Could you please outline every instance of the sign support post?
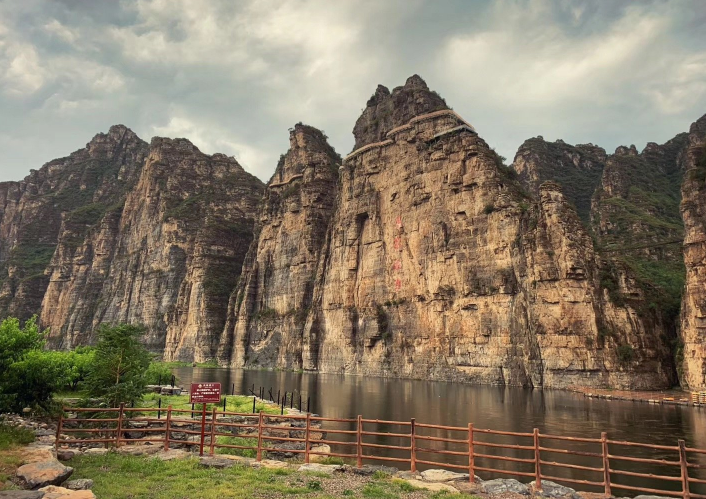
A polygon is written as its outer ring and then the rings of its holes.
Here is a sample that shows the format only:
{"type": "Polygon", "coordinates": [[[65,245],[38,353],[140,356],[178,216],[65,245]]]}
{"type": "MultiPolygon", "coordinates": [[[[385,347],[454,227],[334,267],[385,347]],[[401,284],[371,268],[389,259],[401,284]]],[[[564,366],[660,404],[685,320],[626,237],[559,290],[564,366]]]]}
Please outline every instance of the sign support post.
{"type": "Polygon", "coordinates": [[[202,404],[201,425],[200,440],[199,455],[203,456],[205,437],[206,413],[207,403],[220,403],[221,399],[221,383],[192,383],[190,393],[190,403],[194,404],[198,403],[202,404]]]}

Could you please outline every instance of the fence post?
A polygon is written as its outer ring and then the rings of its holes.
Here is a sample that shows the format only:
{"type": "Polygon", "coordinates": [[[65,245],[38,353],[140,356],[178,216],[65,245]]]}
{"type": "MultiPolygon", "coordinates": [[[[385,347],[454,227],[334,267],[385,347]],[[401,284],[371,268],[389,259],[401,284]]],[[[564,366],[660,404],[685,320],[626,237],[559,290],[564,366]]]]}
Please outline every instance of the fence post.
{"type": "Polygon", "coordinates": [[[611,497],[610,470],[609,462],[609,458],[607,438],[607,433],[602,431],[601,435],[602,453],[603,463],[603,467],[605,494],[606,497],[611,497]]]}
{"type": "Polygon", "coordinates": [[[205,435],[206,413],[206,403],[202,403],[201,430],[199,452],[199,456],[203,456],[203,452],[205,439],[205,435]]]}
{"type": "Polygon", "coordinates": [[[475,474],[474,451],[474,433],[473,424],[469,422],[468,427],[468,444],[469,476],[469,482],[474,484],[475,480],[475,474]]]}
{"type": "Polygon", "coordinates": [[[688,472],[688,466],[685,446],[685,442],[683,439],[679,439],[678,441],[680,461],[683,496],[684,499],[689,499],[690,497],[689,483],[688,472]]]}
{"type": "Polygon", "coordinates": [[[169,450],[170,431],[171,423],[172,409],[172,405],[169,405],[167,411],[166,425],[165,434],[164,450],[167,451],[169,450]]]}
{"type": "Polygon", "coordinates": [[[119,410],[117,427],[116,436],[116,448],[119,448],[121,439],[124,410],[125,403],[121,403],[120,406],[119,410]]]}
{"type": "Polygon", "coordinates": [[[305,442],[305,463],[309,465],[310,459],[310,414],[307,414],[306,419],[305,442]]]}
{"type": "Polygon", "coordinates": [[[542,490],[541,475],[540,461],[539,438],[539,429],[534,427],[533,434],[534,448],[535,470],[535,485],[536,489],[540,491],[542,490]]]}
{"type": "Polygon", "coordinates": [[[263,423],[263,411],[259,411],[258,430],[258,436],[257,451],[257,455],[256,460],[259,462],[262,458],[262,437],[263,427],[262,429],[263,423]]]}
{"type": "Polygon", "coordinates": [[[415,432],[416,434],[415,418],[412,418],[411,421],[410,440],[411,438],[411,457],[410,461],[411,465],[411,472],[416,472],[416,443],[415,432]]]}
{"type": "Polygon", "coordinates": [[[60,443],[60,437],[63,425],[63,419],[65,408],[62,404],[62,408],[59,416],[59,420],[57,425],[56,438],[56,448],[58,448],[60,443]]]}
{"type": "Polygon", "coordinates": [[[363,458],[362,449],[362,415],[358,415],[357,422],[357,444],[356,448],[357,462],[357,468],[362,468],[362,456],[363,458]]]}
{"type": "Polygon", "coordinates": [[[216,407],[214,405],[212,412],[211,426],[210,443],[210,449],[209,453],[212,457],[214,455],[216,439],[216,434],[215,436],[216,431],[217,411],[216,407]]]}

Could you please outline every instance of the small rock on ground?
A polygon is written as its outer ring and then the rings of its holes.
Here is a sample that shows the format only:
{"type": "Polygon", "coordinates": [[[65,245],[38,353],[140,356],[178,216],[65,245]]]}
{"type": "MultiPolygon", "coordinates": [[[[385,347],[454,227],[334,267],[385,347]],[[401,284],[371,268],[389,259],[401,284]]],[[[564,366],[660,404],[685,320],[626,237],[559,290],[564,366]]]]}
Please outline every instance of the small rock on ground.
{"type": "Polygon", "coordinates": [[[138,456],[145,455],[152,455],[162,451],[162,447],[154,445],[126,445],[128,446],[119,447],[117,450],[118,453],[126,455],[138,456]]]}
{"type": "Polygon", "coordinates": [[[38,491],[12,490],[6,491],[0,491],[0,499],[42,499],[45,493],[38,491]]]}
{"type": "Polygon", "coordinates": [[[203,467],[221,469],[233,467],[236,461],[215,457],[208,457],[204,456],[199,458],[199,465],[203,467]]]}
{"type": "Polygon", "coordinates": [[[337,471],[341,471],[345,468],[341,465],[327,465],[316,463],[311,463],[307,464],[304,464],[299,467],[297,471],[304,472],[317,472],[324,473],[330,475],[337,471]]]}
{"type": "Polygon", "coordinates": [[[481,487],[484,492],[491,495],[506,493],[514,493],[522,495],[529,495],[530,491],[528,486],[514,479],[496,479],[483,482],[481,487]]]}
{"type": "Polygon", "coordinates": [[[19,467],[16,472],[17,477],[25,484],[26,488],[33,489],[38,489],[50,485],[59,485],[69,478],[73,472],[73,468],[64,466],[57,460],[53,460],[43,462],[27,464],[19,467]]]}
{"type": "Polygon", "coordinates": [[[188,452],[183,450],[177,449],[171,449],[167,451],[161,451],[153,456],[159,459],[165,461],[169,461],[177,459],[184,459],[189,457],[192,455],[188,452]]]}
{"type": "Polygon", "coordinates": [[[69,480],[63,485],[67,488],[71,490],[87,490],[92,488],[94,483],[93,479],[77,479],[73,480],[69,480]]]}
{"type": "Polygon", "coordinates": [[[581,499],[581,496],[573,489],[548,480],[542,480],[541,484],[542,486],[542,490],[537,490],[534,481],[530,485],[531,491],[535,494],[542,497],[547,497],[556,499],[560,498],[581,499]]]}
{"type": "Polygon", "coordinates": [[[92,491],[88,490],[79,490],[77,491],[68,489],[63,487],[53,486],[48,486],[39,490],[44,493],[43,499],[96,499],[92,491]]]}
{"type": "Polygon", "coordinates": [[[275,469],[288,468],[288,464],[282,461],[278,461],[274,460],[265,459],[259,462],[256,461],[252,463],[252,467],[257,468],[264,468],[275,469]]]}
{"type": "Polygon", "coordinates": [[[68,461],[80,453],[78,450],[74,449],[63,449],[61,448],[57,450],[57,458],[62,461],[68,461]]]}
{"type": "MultiPolygon", "coordinates": [[[[395,468],[379,465],[364,465],[360,468],[352,467],[351,466],[350,471],[355,474],[365,476],[372,476],[376,472],[380,472],[392,475],[398,474],[399,470],[395,468]]],[[[416,475],[408,477],[411,478],[415,478],[418,476],[416,475]]],[[[405,473],[411,473],[410,471],[405,473]]]]}
{"type": "Polygon", "coordinates": [[[409,479],[405,480],[403,479],[399,479],[416,488],[428,490],[434,492],[445,492],[456,493],[459,491],[452,486],[444,483],[421,481],[423,480],[409,479]]]}
{"type": "Polygon", "coordinates": [[[432,469],[430,470],[426,470],[421,473],[422,479],[429,482],[445,482],[466,479],[464,480],[468,480],[470,474],[464,473],[458,473],[446,470],[440,469],[432,469]]]}

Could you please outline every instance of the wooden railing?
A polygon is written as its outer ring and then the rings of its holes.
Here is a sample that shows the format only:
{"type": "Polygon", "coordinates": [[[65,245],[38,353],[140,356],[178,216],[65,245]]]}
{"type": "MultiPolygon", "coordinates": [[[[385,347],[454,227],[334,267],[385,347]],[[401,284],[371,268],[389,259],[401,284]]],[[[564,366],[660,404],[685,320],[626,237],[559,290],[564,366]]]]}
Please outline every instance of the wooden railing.
{"type": "Polygon", "coordinates": [[[358,418],[327,418],[310,415],[277,415],[228,412],[216,408],[197,410],[162,408],[128,408],[123,405],[115,409],[64,408],[64,412],[74,413],[76,417],[66,418],[62,411],[57,430],[57,445],[100,443],[114,447],[135,443],[161,444],[166,451],[172,446],[199,446],[199,455],[218,453],[220,448],[248,451],[260,461],[266,453],[287,453],[303,455],[304,462],[308,464],[313,456],[345,458],[360,468],[366,460],[408,464],[412,471],[417,471],[418,466],[449,468],[467,473],[472,483],[478,473],[494,476],[499,474],[531,478],[541,490],[543,480],[567,483],[585,489],[599,489],[609,498],[617,488],[625,491],[697,499],[706,499],[706,480],[701,470],[706,470],[706,450],[688,447],[682,439],[674,447],[608,439],[605,432],[598,438],[571,437],[545,434],[536,429],[529,433],[480,429],[471,424],[461,427],[417,423],[414,419],[405,422],[358,418]],[[242,445],[224,442],[222,437],[240,437],[245,439],[242,445]],[[277,444],[294,443],[284,449],[277,444]],[[135,433],[141,434],[139,438],[128,438],[135,433]]]}

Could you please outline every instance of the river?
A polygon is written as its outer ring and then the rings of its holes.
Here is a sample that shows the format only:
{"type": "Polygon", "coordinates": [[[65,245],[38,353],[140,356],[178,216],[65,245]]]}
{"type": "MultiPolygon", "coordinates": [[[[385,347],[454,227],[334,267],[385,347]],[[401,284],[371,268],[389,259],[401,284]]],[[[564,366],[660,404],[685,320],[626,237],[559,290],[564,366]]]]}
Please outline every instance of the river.
{"type": "MultiPolygon", "coordinates": [[[[532,433],[533,428],[539,428],[541,433],[568,436],[599,438],[602,431],[607,432],[609,439],[674,446],[678,439],[684,439],[688,447],[706,449],[706,409],[700,408],[587,398],[580,394],[559,390],[544,390],[470,385],[460,383],[279,371],[183,367],[174,370],[185,388],[193,381],[217,381],[222,383],[224,392],[230,393],[234,386],[235,394],[247,394],[254,384],[256,394],[261,386],[267,391],[272,388],[275,398],[278,391],[295,392],[295,406],[301,393],[304,411],[310,397],[310,411],[331,418],[349,418],[361,415],[367,419],[407,421],[414,417],[418,423],[465,427],[471,422],[478,428],[532,433]]],[[[626,471],[666,474],[664,467],[632,463],[621,463],[626,471]]],[[[650,487],[657,485],[654,481],[620,476],[616,482],[650,487]]],[[[559,470],[555,475],[586,479],[587,475],[571,470],[559,470]]],[[[656,457],[653,451],[634,449],[630,455],[656,457]]],[[[577,457],[566,462],[595,466],[601,465],[577,457]]],[[[705,470],[690,470],[690,477],[706,478],[705,470]]],[[[706,488],[693,484],[692,492],[706,494],[706,488]]],[[[673,460],[675,456],[665,451],[661,458],[673,460]]],[[[672,489],[679,487],[679,483],[670,483],[672,489]]],[[[397,428],[384,431],[408,431],[397,428]]],[[[462,438],[457,434],[451,438],[462,438]]],[[[705,458],[699,464],[706,464],[705,458]]],[[[597,476],[588,477],[599,480],[597,476]]]]}

